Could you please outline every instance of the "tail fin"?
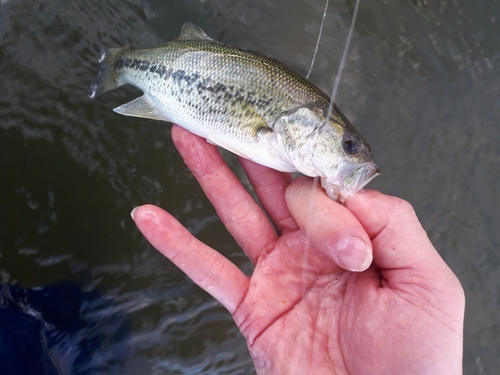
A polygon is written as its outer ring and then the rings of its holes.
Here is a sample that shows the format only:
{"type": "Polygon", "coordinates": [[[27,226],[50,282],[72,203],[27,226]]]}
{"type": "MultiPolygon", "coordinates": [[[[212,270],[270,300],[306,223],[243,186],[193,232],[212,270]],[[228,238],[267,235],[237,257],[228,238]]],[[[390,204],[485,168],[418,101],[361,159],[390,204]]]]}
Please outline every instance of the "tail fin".
{"type": "Polygon", "coordinates": [[[114,66],[119,54],[124,48],[111,48],[106,50],[102,50],[99,57],[100,71],[93,81],[87,93],[92,100],[103,94],[120,86],[121,84],[118,80],[118,72],[115,71],[114,66]]]}

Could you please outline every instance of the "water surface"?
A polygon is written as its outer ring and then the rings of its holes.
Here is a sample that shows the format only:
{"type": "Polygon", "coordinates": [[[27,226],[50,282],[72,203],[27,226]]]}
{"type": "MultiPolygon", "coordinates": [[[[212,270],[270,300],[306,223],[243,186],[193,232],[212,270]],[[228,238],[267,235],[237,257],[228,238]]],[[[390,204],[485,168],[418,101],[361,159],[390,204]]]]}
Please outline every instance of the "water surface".
{"type": "MultiPolygon", "coordinates": [[[[159,45],[175,37],[184,21],[193,21],[218,40],[274,56],[305,76],[311,61],[324,5],[323,1],[287,0],[236,1],[232,0],[152,0],[46,1],[0,0],[0,282],[25,290],[53,292],[52,286],[71,285],[58,294],[60,300],[72,300],[66,293],[72,293],[79,318],[62,335],[52,338],[53,358],[59,358],[63,374],[248,374],[254,371],[243,339],[224,309],[147,244],[130,219],[131,208],[144,203],[154,203],[170,211],[200,239],[217,249],[249,273],[251,267],[218,218],[170,142],[170,124],[114,115],[111,109],[139,95],[134,88],[122,88],[96,101],[88,100],[87,89],[98,69],[97,56],[102,48],[120,46],[141,47],[159,45]]],[[[500,267],[499,196],[500,175],[499,126],[500,5],[498,1],[448,0],[362,1],[358,21],[336,102],[370,143],[382,173],[369,186],[411,201],[439,252],[461,280],[467,295],[464,364],[464,374],[496,374],[500,365],[500,267]]],[[[331,91],[355,1],[334,0],[330,7],[311,80],[324,90],[331,91]]]]}

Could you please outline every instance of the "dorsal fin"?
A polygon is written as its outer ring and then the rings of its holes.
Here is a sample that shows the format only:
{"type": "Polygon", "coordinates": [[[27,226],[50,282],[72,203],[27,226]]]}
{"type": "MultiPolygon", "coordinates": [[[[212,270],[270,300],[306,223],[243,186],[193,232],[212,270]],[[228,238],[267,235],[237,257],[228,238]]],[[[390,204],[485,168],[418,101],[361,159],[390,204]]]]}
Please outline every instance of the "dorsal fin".
{"type": "Polygon", "coordinates": [[[183,25],[180,33],[176,40],[197,40],[214,41],[214,39],[213,39],[206,34],[202,29],[190,22],[188,22],[183,25]]]}

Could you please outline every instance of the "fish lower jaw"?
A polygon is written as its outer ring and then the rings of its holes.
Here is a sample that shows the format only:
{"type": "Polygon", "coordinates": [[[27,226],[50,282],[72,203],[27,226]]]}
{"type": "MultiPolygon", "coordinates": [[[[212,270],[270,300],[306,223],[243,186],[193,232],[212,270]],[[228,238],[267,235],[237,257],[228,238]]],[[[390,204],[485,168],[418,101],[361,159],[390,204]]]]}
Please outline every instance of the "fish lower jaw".
{"type": "Polygon", "coordinates": [[[340,192],[341,190],[341,186],[333,183],[325,177],[321,177],[321,185],[323,189],[325,189],[326,194],[332,199],[336,201],[340,201],[342,202],[340,198],[341,198],[340,192]]]}
{"type": "Polygon", "coordinates": [[[343,178],[333,179],[329,179],[325,177],[321,177],[321,183],[327,194],[331,198],[341,203],[345,202],[356,195],[360,190],[374,178],[380,174],[380,168],[375,163],[371,162],[360,166],[343,178]]]}
{"type": "Polygon", "coordinates": [[[380,169],[375,163],[371,162],[364,165],[354,171],[344,182],[342,188],[343,201],[346,201],[354,196],[360,190],[365,186],[374,178],[380,174],[380,169]]]}

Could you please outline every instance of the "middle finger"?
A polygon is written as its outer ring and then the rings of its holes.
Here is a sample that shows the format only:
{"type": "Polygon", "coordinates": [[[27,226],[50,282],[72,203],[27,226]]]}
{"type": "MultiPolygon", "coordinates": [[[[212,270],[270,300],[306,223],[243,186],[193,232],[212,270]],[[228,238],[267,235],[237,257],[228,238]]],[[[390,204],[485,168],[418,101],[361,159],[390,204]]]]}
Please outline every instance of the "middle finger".
{"type": "Polygon", "coordinates": [[[299,228],[296,221],[292,216],[286,203],[285,196],[286,189],[293,180],[290,174],[277,171],[255,163],[249,160],[240,157],[239,159],[264,209],[269,216],[279,234],[290,231],[296,230],[299,228]]]}

